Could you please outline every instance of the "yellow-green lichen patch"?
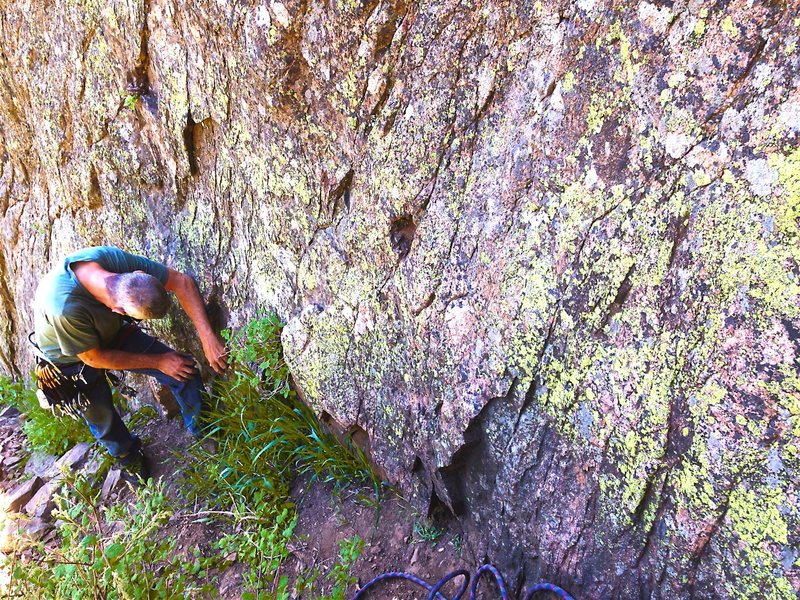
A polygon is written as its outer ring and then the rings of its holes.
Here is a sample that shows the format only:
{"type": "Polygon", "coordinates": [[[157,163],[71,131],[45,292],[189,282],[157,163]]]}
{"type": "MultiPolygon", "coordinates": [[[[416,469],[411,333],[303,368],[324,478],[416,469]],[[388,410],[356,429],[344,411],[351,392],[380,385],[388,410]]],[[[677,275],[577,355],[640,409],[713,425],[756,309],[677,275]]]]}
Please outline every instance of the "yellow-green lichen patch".
{"type": "Polygon", "coordinates": [[[306,394],[308,399],[316,409],[322,410],[326,407],[321,401],[335,405],[339,409],[331,413],[343,417],[350,422],[355,422],[357,406],[339,405],[343,399],[329,386],[336,381],[344,370],[347,353],[350,346],[350,332],[352,328],[352,318],[342,319],[343,311],[352,312],[346,307],[333,305],[321,312],[307,315],[303,324],[308,338],[305,347],[296,349],[300,354],[286,356],[290,366],[302,359],[302,368],[295,371],[299,384],[306,394]]]}
{"type": "Polygon", "coordinates": [[[797,507],[790,508],[784,489],[764,485],[755,490],[740,486],[733,491],[729,499],[729,506],[720,537],[720,544],[728,543],[732,545],[732,553],[737,563],[726,565],[737,570],[739,578],[728,583],[727,590],[732,598],[745,599],[760,597],[781,600],[790,600],[796,598],[795,589],[787,577],[785,568],[775,559],[776,550],[788,542],[787,510],[793,512],[796,517],[797,507]]]}
{"type": "Polygon", "coordinates": [[[564,93],[570,93],[575,88],[576,84],[576,77],[574,72],[570,71],[565,73],[562,81],[562,89],[564,93]]]}
{"type": "Polygon", "coordinates": [[[796,149],[791,153],[787,155],[775,153],[768,157],[768,164],[778,171],[778,180],[781,186],[780,195],[781,202],[777,202],[773,209],[775,213],[775,224],[781,235],[785,236],[790,240],[796,240],[799,236],[797,223],[800,216],[800,149],[796,149]]]}
{"type": "Polygon", "coordinates": [[[701,237],[700,254],[717,260],[708,261],[710,290],[719,306],[727,307],[735,304],[742,313],[753,313],[759,325],[775,315],[794,319],[800,312],[800,282],[787,267],[788,261],[796,263],[800,260],[800,246],[786,242],[786,226],[791,227],[790,219],[797,206],[797,190],[792,191],[794,169],[790,168],[783,170],[782,181],[787,190],[785,203],[776,204],[769,199],[750,196],[743,182],[736,180],[729,187],[717,189],[715,201],[703,209],[696,223],[701,237]],[[750,303],[758,300],[760,311],[750,311],[750,303]],[[726,200],[729,196],[738,198],[735,204],[726,200]]]}
{"type": "Polygon", "coordinates": [[[739,36],[739,31],[730,15],[726,15],[722,21],[721,26],[723,32],[730,38],[735,39],[739,36]]]}

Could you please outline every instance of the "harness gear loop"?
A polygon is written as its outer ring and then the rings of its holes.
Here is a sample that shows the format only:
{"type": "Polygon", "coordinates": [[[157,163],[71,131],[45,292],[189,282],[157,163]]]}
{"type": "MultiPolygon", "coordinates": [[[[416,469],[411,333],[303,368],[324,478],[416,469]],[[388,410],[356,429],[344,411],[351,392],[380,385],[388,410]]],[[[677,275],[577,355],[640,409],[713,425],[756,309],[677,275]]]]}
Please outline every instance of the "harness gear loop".
{"type": "Polygon", "coordinates": [[[43,409],[50,410],[55,415],[61,417],[67,416],[77,420],[81,420],[81,412],[88,408],[90,402],[85,392],[89,385],[83,373],[85,365],[82,365],[79,371],[71,375],[67,375],[62,371],[62,367],[52,362],[41,350],[33,339],[34,333],[30,333],[28,339],[32,346],[37,365],[34,370],[37,390],[36,394],[40,405],[43,409]]]}

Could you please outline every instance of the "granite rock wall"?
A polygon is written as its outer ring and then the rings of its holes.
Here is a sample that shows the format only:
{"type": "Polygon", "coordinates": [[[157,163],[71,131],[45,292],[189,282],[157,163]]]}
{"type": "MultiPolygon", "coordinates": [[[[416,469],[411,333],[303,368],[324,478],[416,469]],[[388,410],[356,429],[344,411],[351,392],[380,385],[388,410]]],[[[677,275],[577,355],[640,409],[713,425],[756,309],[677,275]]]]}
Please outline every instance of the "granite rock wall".
{"type": "MultiPolygon", "coordinates": [[[[116,244],[192,273],[222,320],[233,327],[268,307],[285,319],[284,346],[300,392],[319,414],[366,445],[378,466],[421,508],[457,519],[476,558],[493,560],[518,587],[545,578],[583,598],[795,597],[800,589],[800,377],[800,3],[793,1],[444,1],[12,0],[0,6],[0,208],[3,216],[0,261],[0,363],[9,374],[24,374],[32,363],[24,338],[31,327],[29,302],[39,276],[69,250],[88,244],[116,244]]],[[[187,323],[177,314],[156,327],[171,340],[197,348],[187,323]]]]}

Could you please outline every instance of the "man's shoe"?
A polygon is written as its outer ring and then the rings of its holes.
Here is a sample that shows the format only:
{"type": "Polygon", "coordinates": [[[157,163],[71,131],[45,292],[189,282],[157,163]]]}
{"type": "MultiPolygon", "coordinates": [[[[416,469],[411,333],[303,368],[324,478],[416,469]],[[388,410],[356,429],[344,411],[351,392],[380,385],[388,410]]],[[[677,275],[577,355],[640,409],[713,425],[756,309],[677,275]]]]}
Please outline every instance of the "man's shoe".
{"type": "Polygon", "coordinates": [[[137,487],[143,483],[146,484],[151,478],[150,470],[147,458],[140,447],[131,450],[126,456],[117,459],[121,469],[121,478],[137,487]]]}

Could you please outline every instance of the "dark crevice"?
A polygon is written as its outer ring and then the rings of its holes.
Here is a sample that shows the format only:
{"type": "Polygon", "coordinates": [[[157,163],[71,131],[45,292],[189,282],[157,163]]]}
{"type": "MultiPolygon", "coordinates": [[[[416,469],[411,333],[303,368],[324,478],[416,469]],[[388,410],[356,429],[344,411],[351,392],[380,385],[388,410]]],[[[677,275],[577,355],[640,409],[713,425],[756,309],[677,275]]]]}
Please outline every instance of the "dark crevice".
{"type": "Polygon", "coordinates": [[[316,217],[317,221],[316,227],[308,246],[312,244],[318,232],[323,231],[334,224],[337,216],[341,211],[342,205],[348,213],[351,207],[352,201],[351,191],[354,172],[352,168],[338,182],[324,170],[322,174],[321,189],[319,196],[319,204],[316,217]]]}
{"type": "Polygon", "coordinates": [[[390,243],[393,250],[398,256],[401,261],[409,254],[416,232],[416,225],[413,219],[410,215],[406,215],[393,221],[390,227],[390,243]]]}
{"type": "Polygon", "coordinates": [[[622,307],[626,301],[632,288],[631,277],[635,269],[635,265],[631,265],[618,289],[616,296],[607,309],[606,314],[596,333],[601,333],[613,317],[621,311],[622,307]]]}
{"type": "Polygon", "coordinates": [[[329,203],[332,208],[331,220],[332,222],[338,210],[342,204],[349,213],[351,204],[351,190],[354,173],[352,167],[339,182],[335,188],[329,194],[329,203]]]}
{"type": "Polygon", "coordinates": [[[413,312],[415,317],[420,315],[423,311],[431,306],[435,299],[436,295],[433,291],[428,296],[419,307],[415,308],[413,312]]]}
{"type": "Polygon", "coordinates": [[[148,17],[150,12],[150,0],[144,0],[143,7],[142,27],[140,32],[139,53],[134,65],[134,69],[129,75],[126,90],[129,93],[141,97],[150,94],[150,85],[148,72],[150,63],[149,48],[149,43],[150,33],[148,21],[148,17]]]}
{"type": "Polygon", "coordinates": [[[190,110],[187,115],[187,121],[183,131],[183,140],[191,175],[194,176],[198,174],[199,170],[197,157],[196,136],[196,124],[193,118],[190,110]]]}
{"type": "Polygon", "coordinates": [[[633,515],[632,520],[634,523],[641,524],[643,520],[643,516],[646,508],[654,500],[656,479],[661,471],[657,470],[647,478],[646,484],[640,500],[635,509],[633,515]]]}
{"type": "MultiPolygon", "coordinates": [[[[364,133],[365,137],[369,136],[376,119],[385,105],[391,93],[395,81],[393,77],[388,77],[384,85],[384,88],[380,97],[365,120],[366,122],[364,133]]],[[[385,125],[384,126],[384,135],[387,130],[385,125]]]]}
{"type": "MultiPolygon", "coordinates": [[[[697,573],[701,563],[707,552],[712,540],[722,526],[727,516],[730,505],[730,500],[732,493],[728,492],[717,516],[709,529],[706,533],[699,549],[691,559],[691,567],[689,570],[689,575],[688,590],[690,598],[699,597],[696,593],[697,579],[697,573]]],[[[729,489],[734,490],[738,484],[738,481],[729,489]]]]}
{"type": "Polygon", "coordinates": [[[434,489],[431,492],[429,503],[427,516],[433,524],[441,527],[452,521],[455,517],[459,516],[452,510],[451,510],[447,503],[441,500],[434,489]]]}
{"type": "MultiPolygon", "coordinates": [[[[489,409],[497,402],[506,402],[515,397],[519,381],[516,377],[512,382],[506,397],[491,398],[470,421],[463,435],[464,441],[457,451],[453,454],[449,464],[438,469],[439,475],[449,498],[449,507],[455,517],[465,517],[470,511],[469,492],[480,495],[481,489],[468,490],[467,476],[470,471],[474,470],[483,474],[488,474],[494,467],[490,464],[481,465],[488,453],[486,447],[485,423],[489,409]]],[[[489,499],[477,500],[478,505],[488,505],[489,499]]]]}
{"type": "Polygon", "coordinates": [[[412,468],[412,473],[417,474],[422,473],[424,470],[423,464],[421,459],[419,456],[415,456],[415,457],[412,468]]]}
{"type": "Polygon", "coordinates": [[[671,251],[668,265],[668,269],[671,269],[674,265],[678,250],[681,244],[685,240],[689,226],[689,213],[687,212],[679,218],[678,222],[675,225],[675,231],[673,235],[673,245],[671,251]]]}
{"type": "Polygon", "coordinates": [[[87,197],[88,208],[93,210],[99,209],[102,205],[102,194],[98,176],[95,166],[92,165],[90,173],[90,186],[87,197]]]}
{"type": "Polygon", "coordinates": [[[780,321],[786,330],[788,337],[794,348],[795,352],[795,361],[800,363],[800,328],[799,330],[791,320],[785,318],[780,321]]]}
{"type": "Polygon", "coordinates": [[[377,33],[373,58],[376,62],[381,60],[388,50],[398,28],[407,14],[407,5],[404,3],[400,3],[392,17],[381,27],[377,33]]]}
{"type": "Polygon", "coordinates": [[[220,289],[215,286],[209,295],[205,305],[209,322],[212,328],[215,332],[219,332],[226,327],[229,315],[223,307],[222,301],[223,295],[220,289]]]}
{"type": "Polygon", "coordinates": [[[650,480],[642,502],[637,507],[638,516],[635,517],[641,525],[644,510],[652,501],[657,500],[656,504],[657,508],[656,513],[648,530],[644,536],[644,542],[635,562],[637,570],[645,558],[650,552],[656,541],[656,539],[661,537],[663,530],[666,497],[667,488],[670,472],[660,468],[650,480]],[[654,479],[663,473],[663,478],[657,493],[655,490],[654,479]],[[638,511],[641,506],[642,510],[638,511]]]}
{"type": "Polygon", "coordinates": [[[762,55],[768,40],[760,36],[754,50],[742,74],[734,83],[734,89],[722,102],[717,108],[707,114],[703,122],[708,125],[714,125],[721,120],[722,116],[729,107],[739,98],[742,87],[752,72],[762,55]]]}
{"type": "Polygon", "coordinates": [[[399,104],[388,116],[384,125],[382,129],[382,134],[385,136],[392,129],[394,125],[401,108],[402,104],[399,104]]]}
{"type": "Polygon", "coordinates": [[[514,432],[516,432],[523,416],[535,399],[537,391],[540,385],[539,372],[545,354],[549,346],[556,326],[558,322],[561,309],[561,302],[556,304],[553,316],[551,317],[546,336],[537,360],[535,369],[532,375],[532,379],[529,387],[526,393],[524,401],[518,413],[514,428],[514,432]]]}

